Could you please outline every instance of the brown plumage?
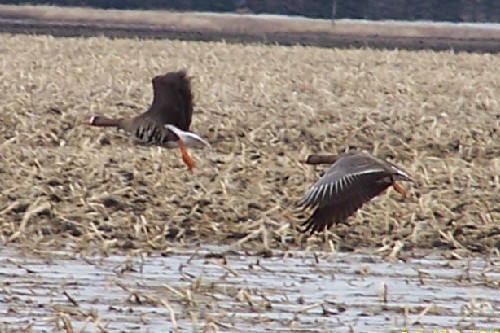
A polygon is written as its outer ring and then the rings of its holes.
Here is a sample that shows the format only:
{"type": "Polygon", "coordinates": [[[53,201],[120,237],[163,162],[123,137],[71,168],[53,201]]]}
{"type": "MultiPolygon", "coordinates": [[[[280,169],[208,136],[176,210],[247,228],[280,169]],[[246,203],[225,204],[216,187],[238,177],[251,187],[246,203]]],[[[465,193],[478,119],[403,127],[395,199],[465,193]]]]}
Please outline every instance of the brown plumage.
{"type": "Polygon", "coordinates": [[[153,100],[151,105],[147,111],[133,118],[127,118],[113,119],[102,116],[94,116],[83,122],[88,125],[102,127],[115,127],[126,131],[130,133],[134,139],[146,144],[153,144],[171,147],[178,143],[182,154],[183,160],[191,171],[194,166],[194,162],[188,154],[185,145],[193,145],[201,143],[206,144],[208,143],[189,131],[191,123],[193,108],[193,96],[191,90],[191,83],[186,70],[174,72],[169,72],[164,75],[156,76],[152,79],[153,93],[153,100]],[[167,126],[172,124],[174,128],[167,126]]]}
{"type": "Polygon", "coordinates": [[[391,186],[399,193],[405,197],[406,191],[395,181],[413,181],[407,173],[390,162],[377,158],[365,152],[358,152],[354,151],[339,155],[309,155],[303,163],[310,164],[333,164],[327,172],[308,190],[304,197],[298,204],[302,209],[314,209],[312,215],[303,223],[304,231],[309,233],[320,232],[346,220],[365,204],[391,186]]]}

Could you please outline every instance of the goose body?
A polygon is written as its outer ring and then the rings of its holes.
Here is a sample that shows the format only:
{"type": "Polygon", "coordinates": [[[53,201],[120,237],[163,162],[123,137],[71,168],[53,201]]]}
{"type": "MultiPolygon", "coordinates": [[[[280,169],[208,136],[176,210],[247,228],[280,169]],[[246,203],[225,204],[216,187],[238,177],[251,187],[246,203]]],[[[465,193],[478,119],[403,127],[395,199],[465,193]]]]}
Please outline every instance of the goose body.
{"type": "Polygon", "coordinates": [[[95,115],[84,121],[85,125],[101,127],[114,127],[126,131],[137,141],[143,144],[153,144],[171,148],[177,145],[180,148],[183,160],[190,171],[194,166],[194,162],[187,152],[186,146],[191,147],[198,147],[209,143],[194,133],[189,131],[191,123],[193,108],[193,97],[191,89],[191,83],[186,70],[174,72],[169,72],[164,75],[155,76],[152,80],[153,94],[153,100],[151,105],[147,111],[135,117],[114,119],[99,115],[95,115]]]}
{"type": "Polygon", "coordinates": [[[365,204],[385,191],[388,187],[393,186],[396,191],[405,197],[406,192],[396,181],[413,181],[407,172],[389,162],[373,156],[365,152],[354,151],[339,155],[309,155],[303,163],[308,164],[334,164],[326,172],[306,193],[304,197],[298,204],[303,209],[314,209],[312,215],[304,222],[305,232],[312,233],[329,229],[334,225],[345,221],[365,204]]]}

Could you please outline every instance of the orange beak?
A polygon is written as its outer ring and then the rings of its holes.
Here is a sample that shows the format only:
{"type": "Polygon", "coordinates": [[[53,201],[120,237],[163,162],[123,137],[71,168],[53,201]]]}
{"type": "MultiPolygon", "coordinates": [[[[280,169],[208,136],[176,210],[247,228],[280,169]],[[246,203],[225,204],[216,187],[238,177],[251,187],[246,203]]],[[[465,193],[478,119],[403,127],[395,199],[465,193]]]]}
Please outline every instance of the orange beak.
{"type": "Polygon", "coordinates": [[[393,182],[392,185],[395,191],[404,197],[406,197],[406,190],[397,183],[395,182],[393,182]]]}
{"type": "Polygon", "coordinates": [[[183,161],[186,165],[189,171],[192,172],[195,165],[195,163],[194,161],[189,155],[183,141],[180,138],[177,142],[180,149],[183,161]]]}

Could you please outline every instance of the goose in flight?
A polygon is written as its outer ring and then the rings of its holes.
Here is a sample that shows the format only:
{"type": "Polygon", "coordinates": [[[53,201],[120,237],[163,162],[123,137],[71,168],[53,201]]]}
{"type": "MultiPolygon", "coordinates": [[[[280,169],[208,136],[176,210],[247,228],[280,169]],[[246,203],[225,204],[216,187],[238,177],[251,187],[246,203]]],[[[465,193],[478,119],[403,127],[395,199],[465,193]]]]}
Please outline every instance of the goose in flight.
{"type": "Polygon", "coordinates": [[[135,117],[114,119],[99,115],[94,115],[83,122],[87,125],[101,127],[114,127],[126,131],[135,139],[144,144],[153,144],[168,147],[179,146],[183,161],[191,172],[195,165],[194,161],[189,155],[186,147],[210,146],[208,142],[190,130],[193,108],[193,98],[190,79],[185,70],[174,72],[169,72],[163,75],[156,76],[152,79],[153,95],[153,102],[147,111],[135,117]]]}
{"type": "Polygon", "coordinates": [[[345,221],[366,203],[382,193],[391,186],[401,195],[406,196],[406,192],[396,181],[413,181],[407,172],[389,162],[373,156],[365,152],[353,151],[339,155],[309,155],[302,163],[314,165],[319,164],[333,164],[326,172],[306,193],[303,199],[297,203],[302,210],[309,209],[315,210],[303,224],[304,232],[312,234],[330,228],[334,225],[345,221]]]}

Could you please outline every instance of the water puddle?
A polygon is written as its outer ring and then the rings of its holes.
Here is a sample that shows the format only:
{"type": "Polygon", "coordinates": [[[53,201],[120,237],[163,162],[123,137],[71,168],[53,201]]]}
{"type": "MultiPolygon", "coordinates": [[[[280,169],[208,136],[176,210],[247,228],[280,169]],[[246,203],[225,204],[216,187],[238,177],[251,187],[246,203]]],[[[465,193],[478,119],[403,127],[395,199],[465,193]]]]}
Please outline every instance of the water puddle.
{"type": "Polygon", "coordinates": [[[72,258],[69,254],[53,253],[50,258],[25,255],[13,248],[3,248],[0,252],[0,331],[147,332],[400,332],[405,329],[436,330],[464,329],[489,332],[500,329],[500,292],[499,288],[500,274],[499,263],[490,259],[448,260],[436,255],[390,263],[377,256],[348,253],[333,254],[302,252],[288,252],[287,256],[255,257],[236,252],[224,252],[224,248],[204,247],[197,250],[179,250],[168,256],[157,255],[140,257],[123,256],[72,258]]]}

